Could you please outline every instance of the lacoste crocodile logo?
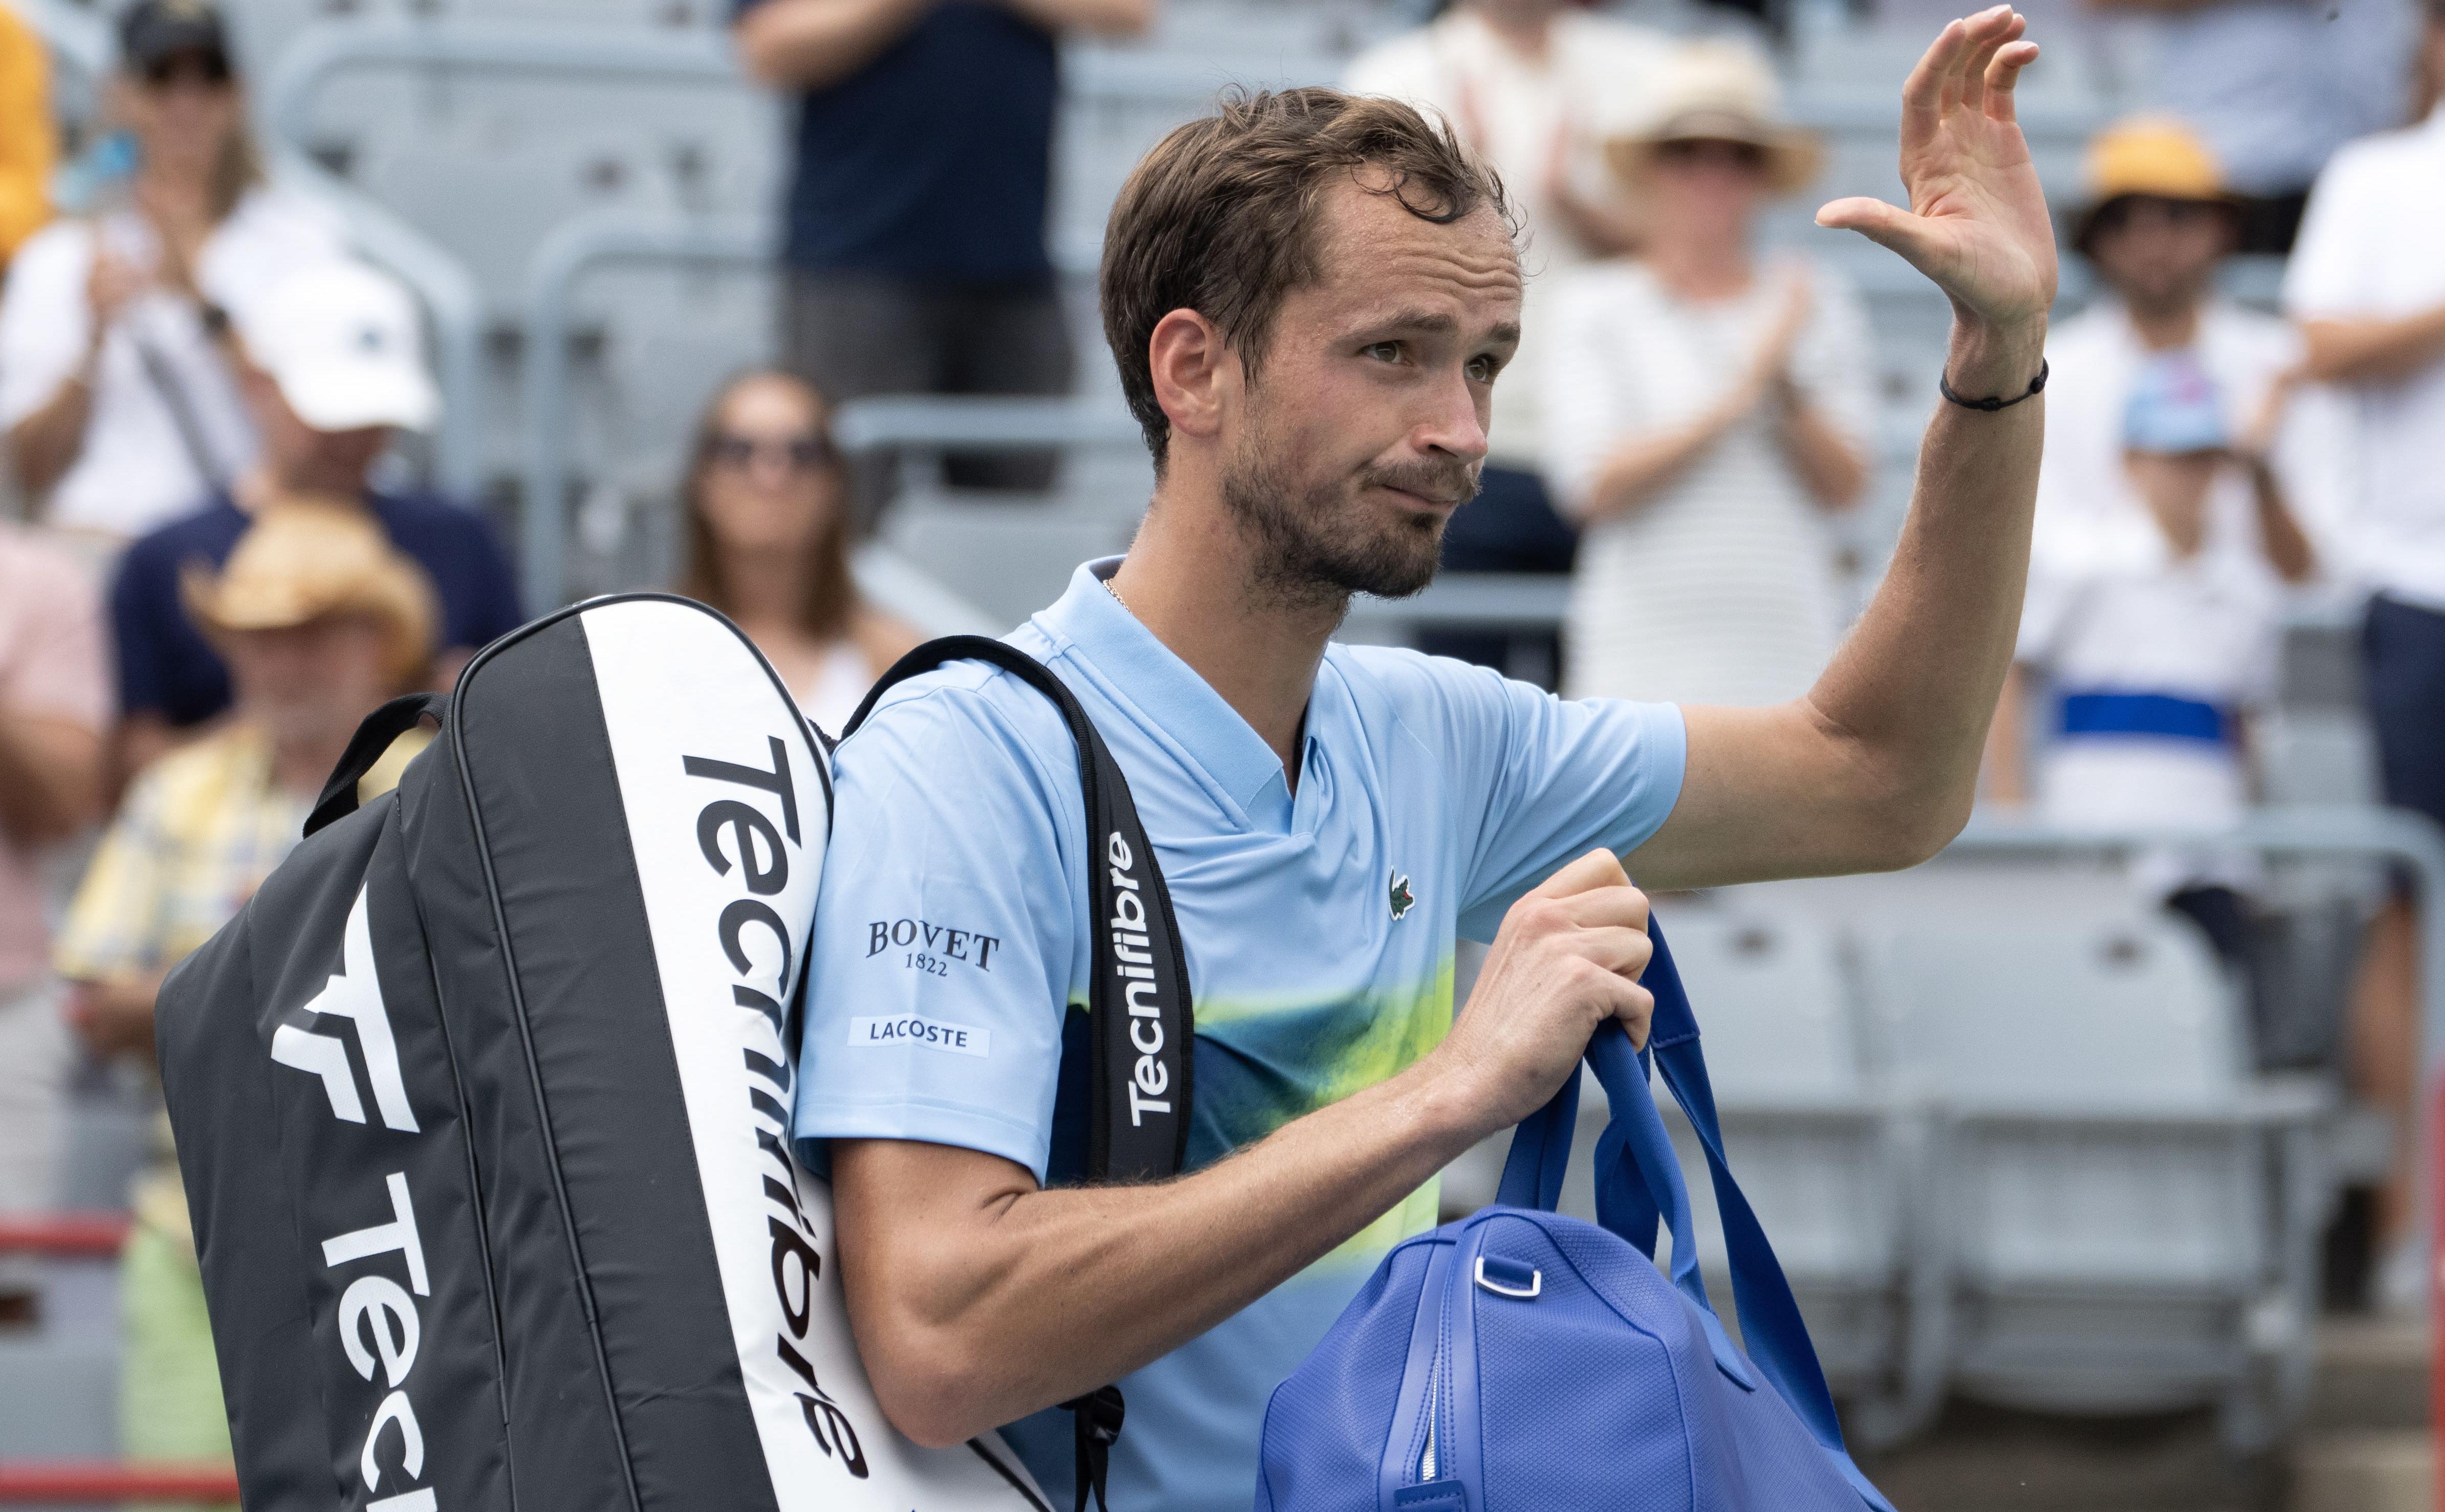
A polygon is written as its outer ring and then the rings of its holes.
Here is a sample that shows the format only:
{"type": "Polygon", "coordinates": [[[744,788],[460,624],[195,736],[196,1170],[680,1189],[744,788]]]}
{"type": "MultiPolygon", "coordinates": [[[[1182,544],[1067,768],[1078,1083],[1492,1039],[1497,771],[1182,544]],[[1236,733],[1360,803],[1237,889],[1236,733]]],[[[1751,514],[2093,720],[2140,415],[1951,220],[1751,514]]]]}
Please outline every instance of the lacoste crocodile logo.
{"type": "Polygon", "coordinates": [[[1415,900],[1409,887],[1409,879],[1394,870],[1390,873],[1389,887],[1389,902],[1390,917],[1395,921],[1400,920],[1414,905],[1415,900]]]}

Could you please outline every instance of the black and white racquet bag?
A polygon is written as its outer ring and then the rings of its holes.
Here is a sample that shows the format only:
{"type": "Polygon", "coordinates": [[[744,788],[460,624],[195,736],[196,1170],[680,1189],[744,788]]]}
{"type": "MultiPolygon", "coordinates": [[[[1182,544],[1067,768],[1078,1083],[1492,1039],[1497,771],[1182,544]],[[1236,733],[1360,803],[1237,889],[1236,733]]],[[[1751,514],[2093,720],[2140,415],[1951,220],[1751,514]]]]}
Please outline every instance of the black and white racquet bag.
{"type": "MultiPolygon", "coordinates": [[[[839,1289],[828,1188],[793,1162],[788,1139],[805,954],[830,819],[829,755],[759,653],[719,614],[681,599],[640,595],[590,602],[524,627],[478,655],[451,699],[401,699],[369,719],[308,823],[307,839],[228,926],[174,973],[160,997],[159,1045],[247,1505],[257,1512],[959,1511],[1045,1507],[1032,1481],[998,1438],[934,1451],[901,1439],[881,1417],[855,1354],[839,1289]],[[358,807],[356,782],[392,739],[429,712],[442,730],[392,793],[358,807]]],[[[966,655],[1022,663],[1076,730],[1095,837],[1145,856],[1158,990],[1096,1017],[1092,1169],[1126,1178],[1177,1169],[1187,1109],[1187,984],[1169,908],[1117,768],[1056,680],[999,642],[926,647],[893,676],[966,655]],[[1113,1129],[1139,1051],[1127,1042],[1131,1013],[1158,1018],[1174,1113],[1113,1129]]],[[[1119,1004],[1125,984],[1098,970],[1094,1005],[1119,1004]]]]}

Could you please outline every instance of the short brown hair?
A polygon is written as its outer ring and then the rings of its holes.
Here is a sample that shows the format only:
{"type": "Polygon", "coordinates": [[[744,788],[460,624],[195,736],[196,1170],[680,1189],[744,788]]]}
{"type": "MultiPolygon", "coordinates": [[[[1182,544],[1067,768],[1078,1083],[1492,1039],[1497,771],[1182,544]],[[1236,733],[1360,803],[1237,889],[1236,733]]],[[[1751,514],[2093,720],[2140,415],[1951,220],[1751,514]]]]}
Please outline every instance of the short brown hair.
{"type": "Polygon", "coordinates": [[[1383,191],[1428,222],[1448,225],[1490,205],[1516,235],[1517,227],[1499,177],[1460,142],[1447,124],[1395,101],[1305,86],[1282,91],[1227,92],[1215,114],[1175,129],[1138,164],[1120,192],[1108,223],[1099,279],[1102,320],[1130,410],[1140,423],[1159,474],[1167,460],[1168,420],[1156,400],[1148,350],[1151,334],[1166,313],[1185,307],[1209,318],[1253,374],[1284,295],[1317,277],[1317,203],[1335,176],[1368,166],[1384,171],[1383,191]]]}

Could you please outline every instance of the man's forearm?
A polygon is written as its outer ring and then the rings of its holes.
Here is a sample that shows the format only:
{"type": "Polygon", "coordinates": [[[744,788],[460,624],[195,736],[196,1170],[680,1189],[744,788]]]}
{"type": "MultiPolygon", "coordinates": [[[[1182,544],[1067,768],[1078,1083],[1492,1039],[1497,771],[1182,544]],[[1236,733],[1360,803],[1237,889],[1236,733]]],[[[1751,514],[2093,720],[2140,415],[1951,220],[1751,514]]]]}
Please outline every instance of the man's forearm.
{"type": "Polygon", "coordinates": [[[36,496],[48,492],[76,461],[92,408],[89,381],[82,372],[64,382],[51,399],[10,429],[8,435],[9,460],[21,489],[36,496]]]}
{"type": "Polygon", "coordinates": [[[824,88],[854,73],[910,29],[935,0],[768,0],[741,16],[735,29],[742,62],[750,75],[768,86],[806,91],[824,88]]]}
{"type": "Polygon", "coordinates": [[[32,847],[67,838],[95,817],[101,790],[101,741],[93,731],[61,720],[26,719],[0,713],[0,832],[15,845],[32,847]]]}
{"type": "Polygon", "coordinates": [[[1827,511],[1842,511],[1857,503],[1868,478],[1868,459],[1862,448],[1834,425],[1822,410],[1795,391],[1782,395],[1780,432],[1781,443],[1814,502],[1827,511]]]}
{"type": "Polygon", "coordinates": [[[1134,36],[1146,30],[1154,18],[1154,0],[1003,0],[1011,9],[1054,32],[1075,30],[1109,36],[1134,36]]]}
{"type": "Polygon", "coordinates": [[[2280,578],[2289,584],[2305,584],[2316,574],[2315,548],[2288,505],[2279,479],[2263,457],[2252,457],[2248,465],[2261,534],[2267,557],[2280,578]]]}
{"type": "MultiPolygon", "coordinates": [[[[1925,431],[1910,513],[1883,583],[1864,615],[1812,690],[1809,702],[1857,748],[1863,762],[1882,776],[1873,786],[1893,818],[1906,823],[1921,850],[1942,844],[1965,823],[1974,798],[1981,754],[2013,653],[2025,587],[2044,422],[2043,395],[1990,414],[1942,401],[1925,431]]],[[[2021,395],[2040,371],[2045,329],[2041,321],[2013,331],[1956,325],[1947,372],[1955,391],[1969,397],[2021,395]]]]}
{"type": "Polygon", "coordinates": [[[1119,1378],[1222,1322],[1392,1209],[1484,1134],[1422,1065],[1296,1121],[1224,1161],[1171,1183],[1038,1190],[1025,1169],[966,1150],[893,1141],[847,1142],[834,1148],[843,1276],[862,1352],[889,1417],[920,1443],[951,1444],[1119,1378]],[[972,1238],[950,1253],[928,1236],[964,1229],[972,1238]]]}
{"type": "Polygon", "coordinates": [[[1635,435],[1618,444],[1597,474],[1577,514],[1581,524],[1631,513],[1644,507],[1696,464],[1758,401],[1745,386],[1698,418],[1670,427],[1635,435]]]}
{"type": "Polygon", "coordinates": [[[2342,383],[2389,383],[2403,381],[2445,358],[2445,305],[2433,309],[2399,319],[2312,320],[2305,323],[2307,375],[2319,382],[2342,383]]]}

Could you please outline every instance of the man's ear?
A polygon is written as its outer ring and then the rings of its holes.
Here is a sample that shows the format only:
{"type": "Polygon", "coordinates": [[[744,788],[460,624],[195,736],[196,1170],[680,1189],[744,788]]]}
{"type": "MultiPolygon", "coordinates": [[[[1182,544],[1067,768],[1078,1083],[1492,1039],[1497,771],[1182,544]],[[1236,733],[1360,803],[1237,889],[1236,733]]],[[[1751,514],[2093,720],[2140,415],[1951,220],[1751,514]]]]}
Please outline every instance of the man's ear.
{"type": "Polygon", "coordinates": [[[1149,338],[1149,363],[1155,396],[1175,436],[1210,439],[1220,433],[1225,413],[1236,406],[1243,377],[1241,363],[1214,323],[1195,310],[1183,308],[1168,312],[1158,323],[1149,338]]]}

